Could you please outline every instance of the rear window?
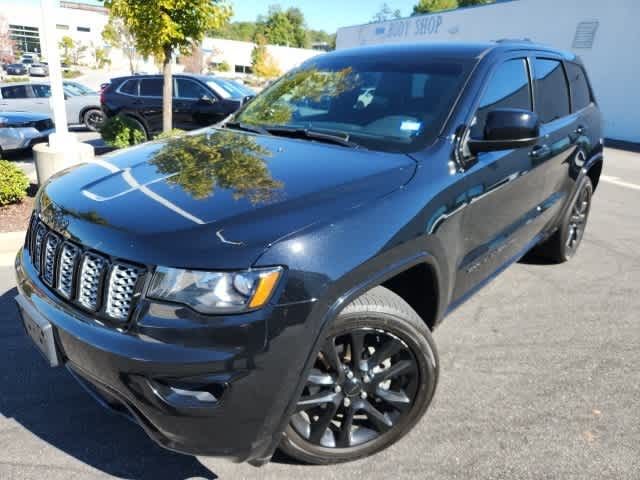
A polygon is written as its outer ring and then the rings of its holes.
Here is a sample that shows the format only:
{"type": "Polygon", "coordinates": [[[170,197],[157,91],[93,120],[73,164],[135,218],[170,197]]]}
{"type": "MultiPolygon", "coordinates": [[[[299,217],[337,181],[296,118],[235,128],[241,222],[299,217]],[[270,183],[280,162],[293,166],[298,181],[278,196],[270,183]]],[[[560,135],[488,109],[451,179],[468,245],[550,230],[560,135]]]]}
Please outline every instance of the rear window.
{"type": "Polygon", "coordinates": [[[576,64],[570,63],[566,64],[568,78],[571,91],[571,97],[572,111],[577,111],[583,109],[591,103],[592,99],[590,89],[586,77],[586,75],[582,67],[576,64]]]}
{"type": "Polygon", "coordinates": [[[536,109],[542,123],[547,123],[563,117],[570,113],[570,108],[569,93],[563,67],[561,62],[556,60],[535,58],[533,62],[534,68],[536,109]]]}
{"type": "Polygon", "coordinates": [[[2,87],[0,90],[3,99],[21,99],[29,97],[28,91],[26,85],[14,85],[16,86],[10,86],[2,87]]]}
{"type": "Polygon", "coordinates": [[[162,96],[163,82],[162,78],[148,78],[140,80],[140,96],[147,96],[160,97],[162,96]]]}
{"type": "Polygon", "coordinates": [[[131,95],[138,95],[138,80],[128,80],[124,82],[124,84],[119,88],[120,92],[131,95]]]}

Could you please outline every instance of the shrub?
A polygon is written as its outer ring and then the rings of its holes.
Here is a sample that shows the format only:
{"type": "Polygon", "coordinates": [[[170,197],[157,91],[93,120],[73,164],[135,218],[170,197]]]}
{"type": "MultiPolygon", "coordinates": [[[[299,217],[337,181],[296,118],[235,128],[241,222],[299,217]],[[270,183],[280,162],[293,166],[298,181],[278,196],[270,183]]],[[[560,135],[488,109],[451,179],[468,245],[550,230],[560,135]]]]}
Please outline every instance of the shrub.
{"type": "Polygon", "coordinates": [[[23,171],[18,167],[12,163],[6,160],[0,160],[0,206],[8,205],[8,204],[20,202],[26,195],[26,191],[29,186],[29,180],[23,171]]]}
{"type": "Polygon", "coordinates": [[[68,71],[63,71],[62,75],[64,79],[73,79],[78,77],[82,75],[82,72],[78,70],[66,70],[68,71]]]}
{"type": "Polygon", "coordinates": [[[29,77],[23,76],[17,76],[19,77],[12,76],[8,76],[1,81],[4,83],[18,83],[27,82],[30,80],[29,77]]]}
{"type": "Polygon", "coordinates": [[[144,142],[146,140],[146,136],[137,123],[125,116],[117,115],[106,120],[100,130],[103,140],[110,146],[117,148],[124,148],[144,142]]]}
{"type": "Polygon", "coordinates": [[[162,132],[158,134],[154,137],[154,140],[166,139],[175,137],[180,135],[185,132],[183,130],[174,128],[175,129],[172,129],[167,132],[162,132]]]}
{"type": "Polygon", "coordinates": [[[229,72],[231,71],[231,67],[229,63],[225,60],[224,59],[217,67],[218,71],[221,72],[229,72]]]}

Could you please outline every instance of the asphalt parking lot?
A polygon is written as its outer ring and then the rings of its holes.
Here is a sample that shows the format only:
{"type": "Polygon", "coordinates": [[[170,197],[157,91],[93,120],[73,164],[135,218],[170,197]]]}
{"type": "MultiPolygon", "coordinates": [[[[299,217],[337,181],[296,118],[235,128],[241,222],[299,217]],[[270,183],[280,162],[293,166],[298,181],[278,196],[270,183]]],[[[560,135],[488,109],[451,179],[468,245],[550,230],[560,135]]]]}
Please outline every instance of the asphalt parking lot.
{"type": "Polygon", "coordinates": [[[16,293],[11,266],[0,266],[0,479],[89,479],[110,477],[156,479],[221,478],[326,479],[331,478],[538,479],[640,479],[640,208],[640,154],[607,150],[604,176],[597,190],[586,235],[577,257],[567,264],[550,266],[533,262],[516,264],[443,322],[435,334],[441,358],[441,380],[432,407],[410,435],[386,451],[371,458],[340,466],[314,467],[291,464],[280,458],[259,469],[218,459],[188,457],[165,451],[153,444],[136,425],[100,409],[63,369],[48,369],[22,332],[13,302],[16,293]]]}

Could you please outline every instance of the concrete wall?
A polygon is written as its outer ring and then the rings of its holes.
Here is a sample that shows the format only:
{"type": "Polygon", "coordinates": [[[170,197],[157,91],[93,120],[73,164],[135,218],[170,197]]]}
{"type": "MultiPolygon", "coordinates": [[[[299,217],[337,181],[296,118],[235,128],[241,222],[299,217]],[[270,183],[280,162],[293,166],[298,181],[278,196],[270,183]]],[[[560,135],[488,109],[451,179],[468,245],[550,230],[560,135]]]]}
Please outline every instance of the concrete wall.
{"type": "Polygon", "coordinates": [[[640,143],[640,57],[636,50],[640,44],[640,0],[518,0],[480,7],[463,9],[387,22],[342,28],[337,33],[337,49],[366,45],[386,43],[442,41],[488,41],[503,38],[525,38],[574,52],[581,57],[587,68],[605,119],[605,133],[607,137],[640,143]],[[592,48],[574,48],[574,39],[578,23],[596,20],[598,24],[592,48]]]}

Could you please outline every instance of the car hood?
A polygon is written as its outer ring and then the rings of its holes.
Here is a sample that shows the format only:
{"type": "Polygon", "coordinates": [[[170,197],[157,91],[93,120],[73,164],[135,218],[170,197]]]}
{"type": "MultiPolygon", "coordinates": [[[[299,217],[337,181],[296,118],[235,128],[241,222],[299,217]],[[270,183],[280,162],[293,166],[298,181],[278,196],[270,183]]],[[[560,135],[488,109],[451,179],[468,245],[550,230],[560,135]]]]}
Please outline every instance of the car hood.
{"type": "Polygon", "coordinates": [[[279,239],[316,222],[326,221],[358,206],[390,193],[409,181],[416,167],[416,162],[406,155],[377,152],[272,136],[262,136],[221,129],[210,129],[167,140],[153,142],[98,158],[95,162],[73,169],[54,178],[41,192],[39,199],[41,213],[50,226],[87,246],[121,258],[142,263],[197,268],[242,268],[252,264],[264,250],[279,239]]]}
{"type": "Polygon", "coordinates": [[[3,117],[7,119],[9,124],[17,124],[30,122],[42,120],[50,118],[47,114],[34,113],[22,112],[4,111],[0,111],[0,117],[3,117]]]}

